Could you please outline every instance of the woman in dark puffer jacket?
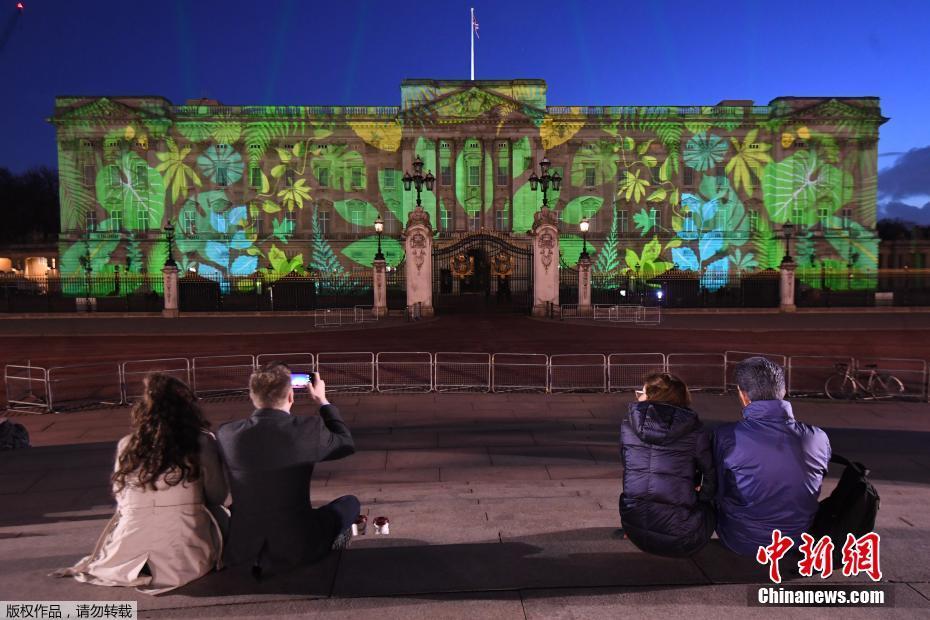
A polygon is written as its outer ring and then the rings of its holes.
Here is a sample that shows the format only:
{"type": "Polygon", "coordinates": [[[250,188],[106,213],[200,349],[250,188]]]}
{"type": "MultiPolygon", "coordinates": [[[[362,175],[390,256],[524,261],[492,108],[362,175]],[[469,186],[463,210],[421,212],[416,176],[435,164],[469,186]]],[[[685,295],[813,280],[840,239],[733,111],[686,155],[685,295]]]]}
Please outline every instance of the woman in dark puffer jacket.
{"type": "Polygon", "coordinates": [[[705,430],[696,412],[690,409],[691,401],[687,386],[674,375],[659,373],[648,376],[642,390],[637,390],[637,402],[629,404],[629,413],[621,427],[621,459],[624,467],[623,490],[619,501],[622,526],[626,536],[638,547],[646,552],[669,557],[685,557],[696,553],[707,543],[714,531],[716,522],[713,503],[716,483],[709,431],[705,430]]]}

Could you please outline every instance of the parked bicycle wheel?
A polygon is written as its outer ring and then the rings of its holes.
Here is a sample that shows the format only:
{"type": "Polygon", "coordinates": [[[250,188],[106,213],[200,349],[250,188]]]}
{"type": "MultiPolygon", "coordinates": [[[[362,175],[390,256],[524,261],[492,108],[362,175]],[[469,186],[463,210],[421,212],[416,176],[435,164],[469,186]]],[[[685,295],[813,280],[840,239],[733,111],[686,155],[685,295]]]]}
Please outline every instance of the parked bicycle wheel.
{"type": "Polygon", "coordinates": [[[873,393],[875,397],[894,397],[902,395],[905,390],[903,383],[895,376],[889,375],[875,382],[872,388],[873,393]]]}
{"type": "Polygon", "coordinates": [[[827,396],[831,399],[837,399],[848,400],[852,399],[855,395],[856,390],[852,380],[844,373],[838,373],[829,377],[825,383],[824,389],[827,396]]]}

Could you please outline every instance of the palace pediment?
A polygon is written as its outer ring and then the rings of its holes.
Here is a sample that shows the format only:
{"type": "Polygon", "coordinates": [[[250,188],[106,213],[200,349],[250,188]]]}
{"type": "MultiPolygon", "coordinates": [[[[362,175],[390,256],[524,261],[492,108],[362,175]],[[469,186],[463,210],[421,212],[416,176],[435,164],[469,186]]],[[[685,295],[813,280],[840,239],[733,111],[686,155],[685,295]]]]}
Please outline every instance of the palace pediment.
{"type": "Polygon", "coordinates": [[[142,109],[130,106],[106,97],[101,97],[57,113],[54,120],[62,121],[81,120],[98,121],[104,123],[134,121],[158,117],[142,109]]]}
{"type": "Polygon", "coordinates": [[[545,111],[512,98],[477,87],[471,87],[456,91],[408,108],[401,113],[401,118],[414,119],[431,119],[437,122],[460,122],[484,119],[497,121],[515,114],[531,119],[537,119],[545,116],[545,111]]]}
{"type": "Polygon", "coordinates": [[[812,119],[854,119],[859,120],[872,119],[884,122],[886,119],[880,115],[877,104],[873,107],[851,105],[839,99],[833,98],[810,106],[791,111],[790,116],[797,118],[812,119]]]}

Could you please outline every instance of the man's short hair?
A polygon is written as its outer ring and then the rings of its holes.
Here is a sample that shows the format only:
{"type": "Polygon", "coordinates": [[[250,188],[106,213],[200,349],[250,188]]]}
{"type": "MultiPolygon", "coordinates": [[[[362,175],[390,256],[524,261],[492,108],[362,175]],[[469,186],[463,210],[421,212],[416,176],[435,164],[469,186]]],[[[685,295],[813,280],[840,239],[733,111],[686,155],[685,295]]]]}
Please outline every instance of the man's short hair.
{"type": "Polygon", "coordinates": [[[735,367],[735,380],[738,387],[751,401],[772,400],[782,400],[786,393],[784,373],[782,367],[768,359],[760,356],[746,358],[735,367]]]}
{"type": "Polygon", "coordinates": [[[286,400],[291,387],[291,373],[287,365],[281,362],[270,362],[251,374],[249,382],[250,393],[256,404],[262,407],[270,408],[280,404],[286,400]]]}

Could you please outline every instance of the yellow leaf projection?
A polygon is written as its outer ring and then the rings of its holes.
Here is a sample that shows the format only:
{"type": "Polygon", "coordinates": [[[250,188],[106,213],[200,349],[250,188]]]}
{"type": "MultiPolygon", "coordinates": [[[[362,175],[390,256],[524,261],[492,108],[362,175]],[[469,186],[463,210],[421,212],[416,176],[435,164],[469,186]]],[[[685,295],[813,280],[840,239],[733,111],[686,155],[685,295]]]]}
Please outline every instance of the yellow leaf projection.
{"type": "Polygon", "coordinates": [[[544,119],[540,127],[540,134],[543,144],[543,148],[547,150],[553,148],[566,142],[570,139],[580,130],[585,126],[586,119],[581,116],[567,120],[562,118],[556,119],[547,115],[544,119]]]}
{"type": "Polygon", "coordinates": [[[348,122],[351,129],[363,140],[367,143],[383,151],[397,151],[400,146],[402,128],[400,124],[395,122],[382,123],[362,122],[348,122]]]}

